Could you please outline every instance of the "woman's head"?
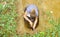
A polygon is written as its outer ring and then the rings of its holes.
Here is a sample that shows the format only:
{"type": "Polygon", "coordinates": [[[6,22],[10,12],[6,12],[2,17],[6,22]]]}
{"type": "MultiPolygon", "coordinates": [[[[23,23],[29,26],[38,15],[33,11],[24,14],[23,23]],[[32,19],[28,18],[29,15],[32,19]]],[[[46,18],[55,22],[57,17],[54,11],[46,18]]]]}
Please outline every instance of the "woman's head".
{"type": "Polygon", "coordinates": [[[35,9],[32,9],[31,13],[30,11],[30,16],[35,17],[36,16],[35,9]]]}

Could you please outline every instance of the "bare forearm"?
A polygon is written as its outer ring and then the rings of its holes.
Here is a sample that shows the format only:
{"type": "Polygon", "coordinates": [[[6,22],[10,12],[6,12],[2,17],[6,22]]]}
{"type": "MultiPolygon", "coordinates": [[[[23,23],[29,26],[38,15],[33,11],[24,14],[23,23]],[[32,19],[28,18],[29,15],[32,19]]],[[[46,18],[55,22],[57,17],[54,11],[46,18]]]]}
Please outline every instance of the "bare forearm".
{"type": "Polygon", "coordinates": [[[37,17],[34,23],[34,25],[36,25],[38,20],[37,21],[37,17]]]}
{"type": "Polygon", "coordinates": [[[34,24],[25,16],[24,15],[25,21],[26,19],[29,23],[32,28],[32,24],[34,24]]]}
{"type": "Polygon", "coordinates": [[[32,22],[25,16],[24,17],[28,22],[32,22]]]}
{"type": "Polygon", "coordinates": [[[38,18],[36,18],[34,24],[33,28],[35,28],[38,20],[38,18]]]}
{"type": "Polygon", "coordinates": [[[35,26],[37,23],[37,18],[34,23],[35,26]]]}

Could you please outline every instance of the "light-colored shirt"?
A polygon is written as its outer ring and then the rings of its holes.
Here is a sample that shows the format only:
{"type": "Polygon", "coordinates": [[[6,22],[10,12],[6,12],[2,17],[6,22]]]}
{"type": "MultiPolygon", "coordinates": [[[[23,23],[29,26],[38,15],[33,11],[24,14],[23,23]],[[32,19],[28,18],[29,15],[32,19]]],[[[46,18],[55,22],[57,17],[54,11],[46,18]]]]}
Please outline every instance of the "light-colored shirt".
{"type": "Polygon", "coordinates": [[[32,5],[28,5],[26,10],[27,12],[27,16],[30,17],[30,13],[34,8],[35,10],[36,16],[38,16],[38,9],[35,5],[31,4],[32,5]]]}

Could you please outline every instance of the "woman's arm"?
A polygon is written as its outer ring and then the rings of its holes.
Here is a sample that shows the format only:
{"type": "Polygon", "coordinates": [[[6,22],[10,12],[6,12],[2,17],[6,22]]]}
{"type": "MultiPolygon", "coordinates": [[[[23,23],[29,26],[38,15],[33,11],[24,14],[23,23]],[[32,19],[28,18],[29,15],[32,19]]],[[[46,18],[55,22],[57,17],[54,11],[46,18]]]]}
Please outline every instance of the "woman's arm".
{"type": "Polygon", "coordinates": [[[36,17],[34,23],[33,29],[35,29],[38,19],[38,17],[36,17]]]}
{"type": "Polygon", "coordinates": [[[27,14],[27,12],[25,12],[24,16],[25,20],[27,20],[30,24],[32,27],[32,23],[30,19],[28,19],[27,14]]]}

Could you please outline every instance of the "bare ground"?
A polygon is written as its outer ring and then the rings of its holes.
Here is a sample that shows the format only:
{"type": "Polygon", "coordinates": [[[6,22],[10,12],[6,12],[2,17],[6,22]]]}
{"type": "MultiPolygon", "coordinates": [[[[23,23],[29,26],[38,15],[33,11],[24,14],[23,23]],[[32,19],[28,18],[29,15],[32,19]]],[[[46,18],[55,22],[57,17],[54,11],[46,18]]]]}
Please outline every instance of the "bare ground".
{"type": "Polygon", "coordinates": [[[17,0],[16,3],[17,11],[18,15],[17,22],[17,33],[21,34],[20,33],[22,34],[25,33],[33,34],[37,32],[43,31],[47,29],[53,27],[49,24],[48,24],[47,20],[46,22],[47,16],[44,14],[43,16],[43,12],[45,12],[49,10],[50,11],[52,11],[52,14],[56,20],[57,19],[60,17],[60,12],[59,14],[60,10],[60,0],[48,0],[50,1],[46,0],[17,0]],[[34,4],[38,7],[39,11],[39,25],[33,32],[32,30],[27,28],[26,26],[25,28],[24,18],[23,20],[24,8],[29,4],[34,4]]]}

